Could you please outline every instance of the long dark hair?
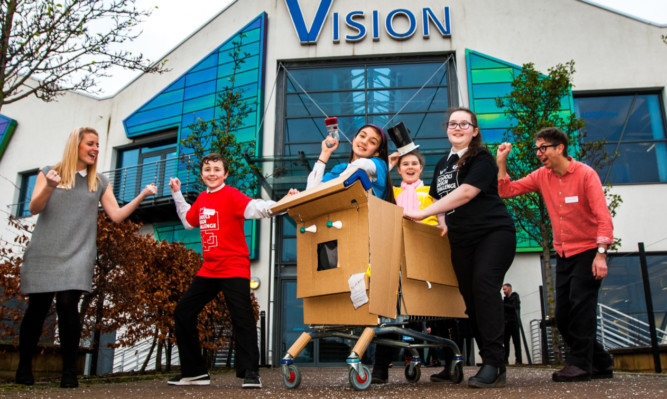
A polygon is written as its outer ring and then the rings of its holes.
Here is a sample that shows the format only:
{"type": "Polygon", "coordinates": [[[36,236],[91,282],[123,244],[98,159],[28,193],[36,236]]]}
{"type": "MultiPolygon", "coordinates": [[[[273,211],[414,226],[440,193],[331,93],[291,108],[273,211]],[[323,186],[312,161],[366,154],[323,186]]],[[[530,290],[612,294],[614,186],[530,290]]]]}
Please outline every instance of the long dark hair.
{"type": "MultiPolygon", "coordinates": [[[[475,113],[469,109],[464,107],[449,109],[447,123],[454,112],[460,111],[468,113],[470,115],[472,124],[474,128],[478,129],[478,134],[473,137],[468,149],[465,153],[459,160],[457,163],[457,167],[460,168],[464,165],[467,160],[473,157],[478,154],[483,147],[481,130],[479,129],[478,120],[475,113]]],[[[445,124],[445,129],[447,129],[447,124],[445,124]]]]}
{"type": "MultiPolygon", "coordinates": [[[[388,150],[388,145],[385,132],[381,126],[374,124],[370,123],[364,125],[360,127],[354,136],[355,138],[365,127],[369,127],[375,130],[381,138],[381,141],[378,152],[378,157],[383,160],[388,167],[389,163],[388,158],[389,151],[388,150]]],[[[385,181],[386,189],[385,196],[384,200],[394,204],[396,204],[393,191],[393,183],[391,180],[389,170],[387,170],[385,181]]],[[[352,148],[348,162],[352,161],[354,153],[352,148]]]]}

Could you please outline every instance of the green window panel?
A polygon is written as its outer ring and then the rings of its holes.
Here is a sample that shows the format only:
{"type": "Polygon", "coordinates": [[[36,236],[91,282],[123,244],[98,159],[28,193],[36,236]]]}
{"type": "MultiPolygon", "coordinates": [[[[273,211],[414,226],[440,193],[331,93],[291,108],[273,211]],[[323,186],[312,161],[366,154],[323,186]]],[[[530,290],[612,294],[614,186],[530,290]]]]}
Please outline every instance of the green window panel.
{"type": "Polygon", "coordinates": [[[0,114],[0,159],[1,159],[10,140],[14,132],[17,125],[17,121],[0,114]]]}
{"type": "MultiPolygon", "coordinates": [[[[509,94],[512,90],[511,83],[514,77],[521,72],[521,67],[468,49],[466,53],[466,58],[470,106],[473,111],[477,114],[479,125],[486,143],[494,144],[502,141],[504,132],[516,122],[505,115],[495,104],[495,99],[509,94]]],[[[517,251],[522,252],[541,250],[536,242],[531,241],[525,232],[517,227],[517,251]]],[[[560,101],[562,109],[559,113],[560,117],[564,117],[572,113],[574,109],[571,93],[560,101]]]]}

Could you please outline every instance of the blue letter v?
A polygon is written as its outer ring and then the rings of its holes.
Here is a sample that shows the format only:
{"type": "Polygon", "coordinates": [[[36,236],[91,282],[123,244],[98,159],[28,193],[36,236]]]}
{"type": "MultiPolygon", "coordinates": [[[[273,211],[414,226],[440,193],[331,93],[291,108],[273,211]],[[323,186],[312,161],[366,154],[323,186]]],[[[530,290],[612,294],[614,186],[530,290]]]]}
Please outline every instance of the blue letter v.
{"type": "Polygon", "coordinates": [[[317,12],[310,28],[310,29],[307,28],[298,0],[285,0],[290,15],[295,29],[301,43],[304,44],[313,44],[317,42],[320,32],[334,0],[321,0],[317,12]]]}

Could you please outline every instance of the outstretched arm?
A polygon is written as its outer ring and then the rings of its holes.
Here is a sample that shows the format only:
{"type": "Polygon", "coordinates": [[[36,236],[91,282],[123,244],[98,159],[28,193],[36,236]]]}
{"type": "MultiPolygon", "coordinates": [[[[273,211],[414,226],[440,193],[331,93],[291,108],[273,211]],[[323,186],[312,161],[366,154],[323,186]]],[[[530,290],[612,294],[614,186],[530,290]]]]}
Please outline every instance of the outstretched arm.
{"type": "Polygon", "coordinates": [[[177,178],[170,178],[169,186],[170,186],[172,193],[172,197],[174,201],[176,208],[177,213],[185,229],[190,230],[194,227],[187,222],[186,215],[191,206],[191,205],[186,202],[180,190],[181,188],[181,181],[177,178]]]}
{"type": "Polygon", "coordinates": [[[480,189],[469,184],[464,183],[433,204],[422,210],[412,211],[404,211],[404,216],[417,220],[421,220],[432,215],[443,214],[449,211],[467,203],[480,193],[480,189]]]}
{"type": "Polygon", "coordinates": [[[135,211],[139,204],[147,197],[157,193],[157,187],[152,183],[144,187],[141,193],[130,202],[121,207],[119,206],[110,184],[107,187],[100,201],[104,210],[112,221],[116,223],[119,223],[126,219],[131,213],[135,211]]]}

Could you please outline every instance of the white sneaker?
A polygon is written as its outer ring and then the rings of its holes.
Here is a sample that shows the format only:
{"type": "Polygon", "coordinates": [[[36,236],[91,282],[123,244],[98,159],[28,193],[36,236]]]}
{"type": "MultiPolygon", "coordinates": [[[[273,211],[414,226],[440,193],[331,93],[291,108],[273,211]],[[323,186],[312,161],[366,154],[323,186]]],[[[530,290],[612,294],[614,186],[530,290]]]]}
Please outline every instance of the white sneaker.
{"type": "Polygon", "coordinates": [[[168,382],[169,385],[176,385],[180,386],[189,385],[197,385],[199,386],[210,385],[210,378],[209,374],[205,374],[197,376],[189,377],[184,377],[181,375],[176,376],[170,379],[168,382]]]}

